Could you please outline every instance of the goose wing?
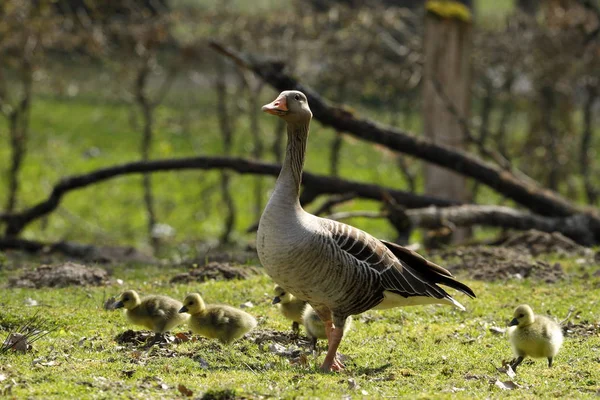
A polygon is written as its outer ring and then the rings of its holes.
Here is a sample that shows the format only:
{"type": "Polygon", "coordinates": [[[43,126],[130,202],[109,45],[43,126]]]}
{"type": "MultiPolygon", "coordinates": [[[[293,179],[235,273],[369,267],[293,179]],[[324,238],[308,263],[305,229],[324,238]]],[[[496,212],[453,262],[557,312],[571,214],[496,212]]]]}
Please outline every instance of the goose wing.
{"type": "Polygon", "coordinates": [[[327,220],[326,228],[330,233],[332,239],[339,250],[353,257],[362,264],[379,273],[384,289],[404,297],[423,296],[441,299],[450,297],[444,290],[436,285],[439,283],[456,289],[474,298],[474,293],[469,287],[454,279],[449,271],[427,260],[415,252],[390,242],[380,240],[357,228],[335,221],[327,220]]]}

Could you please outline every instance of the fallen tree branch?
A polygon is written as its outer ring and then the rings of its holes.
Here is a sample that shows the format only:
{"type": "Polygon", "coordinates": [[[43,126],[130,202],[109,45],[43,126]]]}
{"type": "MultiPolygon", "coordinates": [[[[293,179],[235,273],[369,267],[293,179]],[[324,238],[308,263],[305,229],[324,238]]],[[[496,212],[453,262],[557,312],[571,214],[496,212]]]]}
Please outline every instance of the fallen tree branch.
{"type": "MultiPolygon", "coordinates": [[[[509,207],[499,206],[471,205],[463,205],[441,208],[433,206],[429,207],[405,210],[405,217],[409,220],[411,228],[435,229],[448,226],[455,227],[467,227],[476,226],[498,227],[519,230],[528,230],[533,229],[549,233],[558,232],[582,245],[589,246],[596,244],[593,230],[590,225],[589,217],[583,214],[579,214],[567,217],[547,217],[513,209],[509,207]]],[[[327,218],[338,220],[358,217],[365,218],[389,218],[389,212],[383,211],[350,211],[331,214],[327,218]]]]}
{"type": "MultiPolygon", "coordinates": [[[[227,169],[243,174],[253,174],[277,176],[280,170],[280,165],[247,160],[242,158],[220,157],[193,157],[187,158],[144,161],[133,162],[96,170],[85,174],[72,176],[61,179],[54,187],[49,197],[30,208],[17,213],[7,214],[0,214],[0,220],[7,224],[5,236],[16,236],[31,222],[53,211],[58,207],[63,196],[71,191],[111,179],[119,176],[152,172],[197,169],[201,170],[220,169],[227,169]]],[[[357,197],[381,201],[385,193],[407,208],[423,207],[433,205],[442,207],[459,204],[458,202],[429,196],[419,195],[403,191],[371,184],[318,175],[304,172],[302,182],[306,192],[311,194],[303,199],[305,205],[319,194],[335,194],[354,193],[357,197]]]]}
{"type": "Polygon", "coordinates": [[[103,246],[98,246],[74,242],[64,241],[54,243],[23,239],[14,237],[0,237],[0,250],[18,250],[29,253],[36,253],[53,254],[58,253],[68,257],[75,258],[89,262],[99,263],[132,262],[151,264],[157,263],[157,259],[139,252],[135,248],[129,247],[103,246]]]}
{"type": "Polygon", "coordinates": [[[254,56],[245,55],[216,42],[212,42],[211,47],[220,53],[230,58],[240,66],[251,70],[277,90],[301,90],[307,95],[314,118],[324,125],[367,141],[379,144],[398,152],[411,155],[477,180],[536,213],[549,216],[567,216],[584,212],[596,226],[594,230],[596,240],[600,242],[600,219],[595,210],[581,209],[558,194],[543,188],[533,182],[523,182],[511,173],[470,154],[432,143],[431,141],[413,136],[404,131],[382,125],[365,118],[359,118],[343,108],[331,105],[312,89],[300,83],[294,78],[283,72],[284,65],[280,62],[273,62],[261,60],[254,56]]]}

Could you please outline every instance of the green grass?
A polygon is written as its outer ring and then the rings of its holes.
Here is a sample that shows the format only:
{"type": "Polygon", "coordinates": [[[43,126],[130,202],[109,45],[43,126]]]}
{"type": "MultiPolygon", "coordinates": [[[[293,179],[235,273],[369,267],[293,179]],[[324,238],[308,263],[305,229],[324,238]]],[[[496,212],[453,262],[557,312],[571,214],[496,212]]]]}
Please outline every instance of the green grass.
{"type": "MultiPolygon", "coordinates": [[[[567,337],[552,369],[547,369],[545,360],[525,361],[514,381],[523,387],[506,393],[493,385],[494,380],[511,380],[493,367],[512,357],[507,338],[489,333],[490,326],[506,326],[516,305],[527,301],[538,313],[549,311],[559,319],[564,318],[570,306],[582,312],[573,322],[598,321],[597,311],[600,306],[600,279],[580,279],[581,270],[573,261],[561,260],[574,277],[551,286],[527,280],[490,283],[465,280],[477,293],[478,299],[470,300],[459,294],[456,298],[468,307],[465,313],[446,306],[425,306],[366,313],[370,318],[356,317],[353,327],[341,344],[340,352],[348,357],[344,373],[321,374],[316,368],[324,357],[308,355],[308,367],[291,365],[289,361],[268,351],[269,341],[261,346],[247,339],[240,340],[228,347],[207,339],[171,346],[166,350],[154,349],[147,352],[135,347],[116,343],[114,336],[130,328],[120,311],[103,311],[102,304],[106,297],[117,294],[124,288],[134,288],[143,293],[160,293],[182,299],[187,292],[199,291],[208,302],[222,302],[237,306],[250,300],[256,306],[248,310],[259,319],[259,329],[289,330],[290,325],[270,303],[272,283],[265,275],[244,281],[210,282],[202,284],[168,284],[169,279],[181,270],[177,268],[147,266],[114,268],[113,279],[124,279],[124,284],[97,288],[33,289],[3,289],[0,295],[0,340],[7,335],[8,329],[22,323],[36,311],[58,324],[58,330],[35,343],[33,353],[0,355],[0,375],[7,378],[0,383],[0,390],[14,380],[11,395],[17,398],[181,398],[176,386],[183,384],[199,396],[208,391],[232,390],[239,396],[250,398],[339,398],[346,395],[358,398],[522,398],[558,397],[581,398],[591,397],[600,390],[600,378],[598,374],[600,339],[599,335],[567,337]],[[39,307],[25,306],[28,298],[37,300],[39,307]]],[[[0,275],[3,281],[18,271],[2,269],[0,275]]]]}

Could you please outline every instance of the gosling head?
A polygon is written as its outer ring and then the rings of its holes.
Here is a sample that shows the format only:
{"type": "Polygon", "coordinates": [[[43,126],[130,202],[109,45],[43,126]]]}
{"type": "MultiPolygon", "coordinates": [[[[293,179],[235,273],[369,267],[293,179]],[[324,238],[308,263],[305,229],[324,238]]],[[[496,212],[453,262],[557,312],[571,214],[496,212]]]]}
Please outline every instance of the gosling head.
{"type": "Polygon", "coordinates": [[[139,295],[133,290],[129,290],[122,293],[119,299],[114,306],[116,308],[123,308],[130,310],[139,306],[141,302],[139,295]]]}
{"type": "Polygon", "coordinates": [[[308,105],[307,97],[302,92],[294,90],[280,92],[282,93],[272,102],[262,107],[263,111],[270,114],[276,115],[289,122],[296,123],[309,121],[312,117],[312,113],[308,105]]]}
{"type": "Polygon", "coordinates": [[[179,311],[179,313],[183,313],[187,312],[193,314],[203,311],[206,307],[204,301],[198,293],[191,293],[193,294],[188,294],[183,302],[183,307],[179,311]]]}
{"type": "Polygon", "coordinates": [[[274,296],[272,303],[273,304],[277,304],[279,303],[284,304],[289,303],[292,299],[292,295],[284,290],[281,286],[277,285],[276,285],[273,290],[274,296]]]}
{"type": "Polygon", "coordinates": [[[514,319],[510,322],[509,326],[518,326],[520,327],[529,325],[533,323],[535,318],[533,311],[529,305],[523,304],[525,305],[519,305],[515,310],[513,315],[514,319]]]}

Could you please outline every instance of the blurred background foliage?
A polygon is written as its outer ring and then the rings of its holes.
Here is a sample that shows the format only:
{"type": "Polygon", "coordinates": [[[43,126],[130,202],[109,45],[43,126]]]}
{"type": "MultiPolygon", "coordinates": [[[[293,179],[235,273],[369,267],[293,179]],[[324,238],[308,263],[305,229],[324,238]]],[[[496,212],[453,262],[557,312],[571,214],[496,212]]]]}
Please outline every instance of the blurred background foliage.
{"type": "MultiPolygon", "coordinates": [[[[204,155],[230,155],[279,162],[284,148],[284,125],[260,114],[260,106],[277,94],[248,72],[239,69],[208,48],[208,41],[215,38],[237,49],[284,62],[288,71],[329,99],[352,108],[357,114],[422,135],[423,44],[424,7],[422,1],[280,0],[125,0],[118,2],[71,0],[4,0],[0,6],[0,103],[3,119],[0,128],[0,210],[10,213],[27,208],[42,200],[60,178],[134,160],[204,155]]],[[[598,3],[582,0],[510,1],[474,0],[470,124],[477,143],[468,144],[470,152],[478,153],[483,142],[537,181],[581,204],[598,206],[598,133],[600,51],[598,3]]],[[[174,255],[221,242],[250,244],[254,237],[245,230],[257,221],[274,179],[225,174],[217,170],[157,173],[151,177],[129,176],[112,180],[69,194],[56,212],[29,225],[22,237],[40,240],[72,240],[90,243],[162,247],[164,254],[174,255]]],[[[312,128],[306,170],[418,192],[423,190],[421,162],[345,136],[315,123],[312,128]]],[[[394,230],[386,220],[356,219],[349,222],[382,238],[394,237],[394,230]]],[[[469,182],[477,203],[513,205],[486,187],[469,182]]],[[[379,202],[354,200],[339,209],[379,210],[379,202]]]]}

